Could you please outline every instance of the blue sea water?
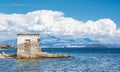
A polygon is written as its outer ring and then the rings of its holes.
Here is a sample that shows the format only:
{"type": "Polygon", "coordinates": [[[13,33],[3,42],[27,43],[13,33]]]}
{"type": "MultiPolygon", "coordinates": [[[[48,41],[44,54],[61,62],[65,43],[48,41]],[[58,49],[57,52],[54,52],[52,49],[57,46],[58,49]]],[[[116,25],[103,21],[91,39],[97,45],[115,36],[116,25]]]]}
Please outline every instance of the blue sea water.
{"type": "MultiPolygon", "coordinates": [[[[0,59],[0,72],[120,72],[120,48],[45,48],[41,50],[45,51],[44,52],[60,54],[66,54],[72,56],[69,58],[53,58],[55,59],[49,58],[33,59],[0,59]]],[[[4,51],[5,53],[12,54],[16,53],[16,50],[14,49],[8,49],[4,50],[0,50],[0,54],[1,53],[4,51]]]]}

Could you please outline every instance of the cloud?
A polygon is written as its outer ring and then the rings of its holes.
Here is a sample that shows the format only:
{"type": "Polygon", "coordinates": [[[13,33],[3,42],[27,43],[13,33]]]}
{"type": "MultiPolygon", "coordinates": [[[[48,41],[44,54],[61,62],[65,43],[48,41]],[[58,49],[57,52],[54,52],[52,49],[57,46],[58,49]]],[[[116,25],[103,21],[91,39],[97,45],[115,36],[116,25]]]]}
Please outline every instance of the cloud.
{"type": "Polygon", "coordinates": [[[112,37],[114,41],[115,40],[120,40],[120,29],[117,29],[117,28],[116,24],[112,20],[108,18],[109,19],[100,19],[96,21],[89,20],[86,22],[81,21],[73,19],[74,18],[69,17],[65,17],[63,12],[48,10],[39,10],[37,11],[29,12],[26,14],[0,14],[0,37],[1,39],[6,38],[13,38],[19,33],[36,33],[54,35],[68,35],[73,37],[74,38],[78,38],[87,37],[92,38],[98,40],[102,42],[104,42],[104,39],[109,42],[109,39],[110,41],[112,37]]]}

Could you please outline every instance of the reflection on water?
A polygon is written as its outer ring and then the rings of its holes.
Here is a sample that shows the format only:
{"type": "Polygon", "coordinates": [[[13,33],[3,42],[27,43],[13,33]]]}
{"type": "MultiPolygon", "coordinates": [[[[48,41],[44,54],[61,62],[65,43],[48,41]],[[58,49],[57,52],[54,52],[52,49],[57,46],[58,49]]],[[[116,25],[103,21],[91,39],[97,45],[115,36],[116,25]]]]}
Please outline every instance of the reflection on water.
{"type": "Polygon", "coordinates": [[[17,64],[17,68],[18,72],[20,72],[29,71],[30,72],[30,71],[33,72],[36,70],[38,65],[37,65],[39,60],[37,59],[18,59],[16,60],[17,64]]]}
{"type": "MultiPolygon", "coordinates": [[[[120,72],[120,52],[119,54],[117,50],[117,53],[113,53],[113,49],[111,54],[110,52],[104,53],[106,52],[101,53],[97,53],[91,52],[91,54],[89,50],[89,53],[85,53],[78,52],[78,48],[76,52],[75,51],[75,50],[71,52],[69,51],[71,50],[64,52],[61,53],[67,54],[73,57],[69,58],[56,58],[54,59],[50,58],[34,59],[0,59],[0,72],[120,72]]],[[[87,50],[85,51],[87,52],[87,50]]],[[[58,53],[60,53],[59,51],[58,53]]]]}

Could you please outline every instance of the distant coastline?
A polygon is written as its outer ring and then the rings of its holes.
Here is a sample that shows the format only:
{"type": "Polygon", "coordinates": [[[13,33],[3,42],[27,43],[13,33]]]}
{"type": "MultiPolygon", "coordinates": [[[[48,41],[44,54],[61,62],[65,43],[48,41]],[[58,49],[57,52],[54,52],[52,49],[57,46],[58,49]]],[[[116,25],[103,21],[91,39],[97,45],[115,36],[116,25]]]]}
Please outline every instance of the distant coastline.
{"type": "MultiPolygon", "coordinates": [[[[91,48],[89,49],[96,48],[120,48],[120,47],[110,47],[99,44],[89,44],[85,46],[64,46],[58,47],[60,46],[56,47],[57,46],[51,47],[40,47],[43,48],[91,48]]],[[[18,47],[16,46],[6,44],[0,44],[0,49],[16,49],[18,47]]]]}
{"type": "Polygon", "coordinates": [[[17,47],[5,44],[0,44],[0,49],[12,49],[17,47]]]}

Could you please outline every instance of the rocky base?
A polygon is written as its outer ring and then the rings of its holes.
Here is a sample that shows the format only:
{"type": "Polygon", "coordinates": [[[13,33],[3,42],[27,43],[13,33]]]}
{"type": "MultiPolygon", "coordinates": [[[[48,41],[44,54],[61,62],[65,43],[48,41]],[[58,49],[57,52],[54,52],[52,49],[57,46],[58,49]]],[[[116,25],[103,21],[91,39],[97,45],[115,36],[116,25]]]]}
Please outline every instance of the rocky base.
{"type": "Polygon", "coordinates": [[[25,56],[13,54],[9,55],[11,54],[3,54],[5,55],[1,54],[0,53],[0,58],[11,58],[24,59],[32,59],[45,58],[69,58],[70,56],[62,54],[52,54],[42,53],[41,51],[41,53],[33,55],[28,56],[27,54],[26,56],[24,55],[25,56]]]}
{"type": "Polygon", "coordinates": [[[17,55],[15,54],[3,54],[5,55],[1,54],[0,53],[0,58],[16,58],[17,55]]]}

